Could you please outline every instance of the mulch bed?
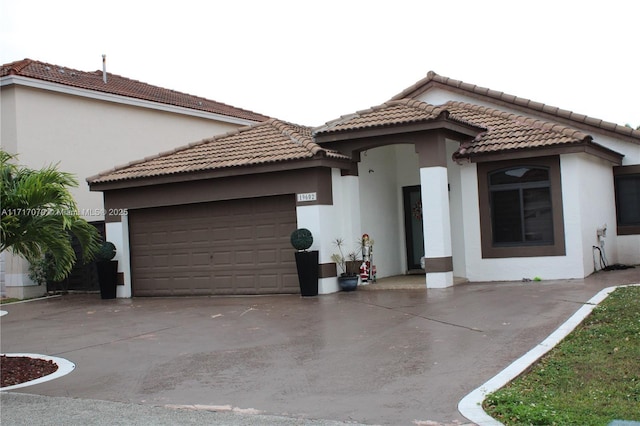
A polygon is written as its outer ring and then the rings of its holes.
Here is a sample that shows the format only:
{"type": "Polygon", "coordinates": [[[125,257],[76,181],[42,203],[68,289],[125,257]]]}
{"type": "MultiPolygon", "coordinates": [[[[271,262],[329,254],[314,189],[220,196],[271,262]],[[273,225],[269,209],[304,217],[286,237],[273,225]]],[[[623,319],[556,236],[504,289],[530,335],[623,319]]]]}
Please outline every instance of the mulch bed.
{"type": "Polygon", "coordinates": [[[53,361],[27,357],[19,356],[14,357],[3,355],[0,358],[0,387],[6,387],[22,383],[42,377],[54,373],[59,368],[53,361]]]}

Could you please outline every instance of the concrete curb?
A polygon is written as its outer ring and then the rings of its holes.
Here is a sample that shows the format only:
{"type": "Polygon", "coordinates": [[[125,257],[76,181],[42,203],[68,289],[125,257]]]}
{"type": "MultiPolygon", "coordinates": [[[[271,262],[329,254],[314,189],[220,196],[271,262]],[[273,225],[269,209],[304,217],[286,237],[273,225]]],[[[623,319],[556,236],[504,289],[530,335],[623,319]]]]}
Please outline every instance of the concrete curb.
{"type": "Polygon", "coordinates": [[[38,354],[24,353],[13,353],[5,354],[1,354],[10,357],[25,357],[45,360],[54,362],[59,367],[56,371],[48,375],[26,382],[10,386],[0,388],[0,392],[8,391],[42,383],[59,378],[72,372],[75,368],[75,364],[65,359],[61,358],[38,354]]]}
{"type": "Polygon", "coordinates": [[[486,413],[482,407],[482,403],[487,395],[501,388],[521,374],[534,363],[559,343],[581,323],[593,310],[599,304],[611,293],[619,287],[639,286],[640,284],[632,284],[609,287],[600,291],[587,302],[564,323],[544,340],[495,376],[465,396],[458,404],[458,410],[462,415],[479,426],[497,426],[503,424],[486,413]]]}

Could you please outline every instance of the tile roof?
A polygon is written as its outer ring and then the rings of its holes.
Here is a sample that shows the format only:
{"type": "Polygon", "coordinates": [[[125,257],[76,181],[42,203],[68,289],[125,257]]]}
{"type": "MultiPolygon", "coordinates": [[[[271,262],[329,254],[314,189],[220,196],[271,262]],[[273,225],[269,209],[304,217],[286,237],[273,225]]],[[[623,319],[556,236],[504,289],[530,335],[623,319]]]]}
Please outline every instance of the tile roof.
{"type": "Polygon", "coordinates": [[[94,184],[197,172],[210,171],[242,166],[250,166],[295,160],[310,159],[318,156],[339,159],[348,159],[350,158],[335,151],[324,149],[313,141],[310,128],[274,119],[235,130],[226,134],[207,139],[113,169],[87,179],[90,184],[94,184]]]}
{"type": "Polygon", "coordinates": [[[528,110],[543,114],[551,119],[564,120],[566,124],[582,127],[586,126],[612,132],[620,135],[627,136],[640,143],[640,130],[636,130],[629,127],[598,119],[534,101],[490,89],[439,75],[433,71],[429,71],[426,77],[394,96],[392,100],[416,97],[433,87],[442,86],[466,93],[472,96],[500,102],[522,110],[528,110]]]}
{"type": "Polygon", "coordinates": [[[468,157],[473,155],[536,148],[582,143],[592,143],[592,137],[582,131],[560,124],[532,118],[487,107],[461,102],[450,101],[443,105],[455,119],[485,128],[486,132],[481,132],[473,141],[463,144],[455,155],[459,157],[468,157]]]}
{"type": "Polygon", "coordinates": [[[431,121],[446,114],[447,119],[470,125],[479,129],[479,133],[473,140],[462,145],[456,156],[461,157],[483,154],[579,143],[592,143],[592,137],[580,130],[561,124],[532,118],[491,108],[463,102],[450,101],[442,105],[436,106],[413,99],[399,99],[350,115],[344,116],[314,130],[314,135],[323,135],[335,132],[382,128],[388,126],[431,121]]]}
{"type": "Polygon", "coordinates": [[[401,99],[387,102],[381,105],[377,106],[348,115],[343,116],[314,129],[314,135],[319,134],[325,134],[349,130],[355,130],[421,122],[433,120],[439,117],[446,110],[420,101],[409,99],[401,99]]]}
{"type": "Polygon", "coordinates": [[[0,69],[0,77],[11,76],[20,76],[60,84],[73,87],[117,95],[175,106],[242,119],[259,122],[267,120],[269,117],[250,111],[238,108],[219,102],[159,87],[113,74],[107,72],[107,84],[103,80],[103,71],[86,72],[24,58],[24,60],[2,65],[0,69]]]}

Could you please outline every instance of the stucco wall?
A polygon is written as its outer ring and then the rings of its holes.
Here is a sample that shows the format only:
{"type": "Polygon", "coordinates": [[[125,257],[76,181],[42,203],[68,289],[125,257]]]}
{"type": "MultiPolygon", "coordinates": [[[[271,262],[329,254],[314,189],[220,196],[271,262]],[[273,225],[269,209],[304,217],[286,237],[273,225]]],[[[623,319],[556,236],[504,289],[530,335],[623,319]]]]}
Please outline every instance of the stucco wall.
{"type": "MultiPolygon", "coordinates": [[[[405,234],[403,197],[402,187],[420,185],[420,178],[418,158],[414,145],[402,144],[379,147],[363,152],[358,166],[359,174],[360,197],[362,224],[362,233],[368,233],[375,242],[373,259],[377,269],[377,277],[381,278],[389,276],[404,274],[407,272],[407,260],[405,234]]],[[[353,239],[357,239],[361,235],[356,235],[353,239]]]]}
{"type": "MultiPolygon", "coordinates": [[[[612,175],[612,164],[588,155],[562,155],[563,196],[564,200],[567,249],[566,263],[555,268],[556,261],[552,258],[544,261],[540,258],[530,258],[526,265],[521,262],[479,259],[479,230],[475,229],[479,222],[477,199],[477,181],[474,188],[475,168],[471,165],[466,165],[463,174],[464,186],[464,247],[465,257],[473,260],[465,265],[458,265],[460,240],[456,236],[457,228],[452,205],[452,229],[454,261],[454,270],[458,271],[462,267],[468,270],[467,277],[471,279],[512,279],[518,276],[538,275],[541,269],[548,276],[566,277],[590,274],[593,270],[593,246],[598,244],[595,230],[607,224],[607,236],[605,240],[605,250],[609,263],[640,264],[640,235],[616,236],[616,227],[614,189],[612,175]],[[499,273],[495,269],[507,268],[510,262],[512,266],[521,265],[524,269],[520,272],[511,274],[512,278],[505,278],[505,274],[499,273]],[[564,275],[561,270],[568,271],[564,275]]],[[[587,132],[593,136],[593,142],[624,155],[621,165],[631,165],[640,164],[640,144],[624,141],[593,129],[587,132]]],[[[468,102],[524,115],[521,111],[502,105],[498,106],[488,101],[483,101],[470,96],[441,89],[434,89],[418,97],[423,101],[436,105],[452,100],[468,102]]],[[[455,176],[451,175],[451,164],[449,178],[451,182],[455,181],[455,176]]],[[[451,198],[451,204],[456,203],[455,198],[451,198]]]]}
{"type": "MultiPolygon", "coordinates": [[[[241,126],[212,119],[203,118],[92,99],[84,97],[21,86],[10,85],[1,87],[0,97],[2,110],[0,123],[2,148],[12,153],[18,153],[18,163],[36,169],[57,164],[59,170],[75,174],[80,186],[71,190],[82,216],[89,221],[104,220],[102,192],[89,192],[86,178],[117,166],[232,130],[241,126]]],[[[6,286],[28,284],[27,265],[7,254],[5,264],[6,286]]]]}
{"type": "MultiPolygon", "coordinates": [[[[607,228],[606,237],[604,243],[604,250],[610,262],[617,262],[618,256],[617,237],[615,231],[615,204],[614,195],[611,189],[613,185],[613,179],[610,163],[586,154],[561,155],[561,162],[563,181],[563,186],[568,188],[565,192],[571,192],[573,196],[578,199],[578,204],[565,203],[565,214],[580,221],[582,255],[585,275],[588,275],[594,271],[593,252],[593,246],[599,246],[597,232],[598,228],[607,228]]],[[[598,264],[597,269],[601,268],[598,264]]]]}
{"type": "MultiPolygon", "coordinates": [[[[608,169],[600,171],[598,175],[603,177],[596,182],[596,186],[592,185],[591,188],[597,198],[603,200],[602,207],[612,205],[613,209],[610,213],[610,218],[607,224],[607,236],[605,240],[605,249],[609,263],[620,263],[630,265],[640,265],[640,235],[622,235],[618,236],[616,233],[615,198],[613,191],[613,180],[610,167],[608,169]],[[602,186],[605,182],[609,182],[609,186],[602,186]],[[606,197],[602,195],[607,193],[606,197]],[[597,187],[597,195],[595,193],[597,187]],[[607,203],[603,202],[607,199],[607,203]]],[[[640,144],[636,144],[617,140],[606,135],[602,135],[594,134],[594,142],[609,148],[624,155],[622,162],[622,166],[635,165],[640,164],[640,144]]],[[[589,174],[587,178],[591,178],[595,175],[589,174]]],[[[588,208],[591,204],[587,204],[588,208]]]]}
{"type": "Polygon", "coordinates": [[[102,192],[89,192],[86,178],[117,166],[235,129],[240,126],[217,121],[74,96],[31,88],[10,86],[1,88],[3,100],[7,91],[15,93],[14,108],[4,109],[2,117],[3,145],[19,154],[19,162],[33,168],[59,163],[59,170],[75,174],[79,181],[79,187],[72,191],[80,210],[92,211],[84,217],[90,221],[104,219],[100,213],[102,208],[102,192]],[[15,120],[10,115],[11,109],[15,110],[15,120]]]}
{"type": "MultiPolygon", "coordinates": [[[[343,238],[347,243],[351,242],[351,235],[361,235],[361,228],[360,215],[361,207],[357,201],[359,197],[358,181],[356,176],[341,176],[340,170],[332,169],[332,183],[333,205],[298,206],[297,213],[298,227],[305,227],[312,231],[314,238],[314,243],[310,249],[319,251],[319,260],[320,264],[332,262],[331,255],[338,252],[334,243],[337,238],[343,238]]],[[[335,277],[319,279],[319,294],[326,294],[339,291],[339,286],[335,277]]],[[[338,270],[338,275],[342,271],[338,270]]]]}
{"type": "Polygon", "coordinates": [[[17,135],[16,116],[16,90],[12,87],[2,87],[0,90],[0,145],[2,149],[8,152],[16,152],[17,135]]]}
{"type": "MultiPolygon", "coordinates": [[[[361,161],[358,165],[359,175],[362,233],[367,233],[374,241],[373,261],[377,269],[377,278],[404,273],[406,268],[402,268],[401,255],[404,251],[404,233],[398,233],[398,226],[403,220],[398,208],[398,192],[401,196],[397,174],[397,162],[401,161],[396,154],[395,146],[386,146],[362,152],[361,161]]],[[[358,241],[362,234],[348,236],[348,241],[352,244],[358,241]]]]}
{"type": "Polygon", "coordinates": [[[461,179],[464,195],[462,203],[464,222],[464,241],[465,247],[466,277],[471,281],[506,281],[519,280],[523,278],[559,279],[564,278],[581,277],[583,266],[579,247],[570,248],[571,244],[580,233],[578,223],[568,229],[565,223],[565,234],[567,238],[567,246],[568,256],[558,256],[499,258],[482,258],[480,223],[478,204],[478,186],[476,164],[465,164],[461,170],[461,179]]]}
{"type": "Polygon", "coordinates": [[[113,243],[116,248],[116,255],[113,260],[118,262],[118,272],[123,273],[124,285],[118,285],[116,289],[116,296],[119,298],[130,298],[132,295],[132,284],[130,262],[130,247],[128,221],[128,216],[122,216],[120,222],[111,222],[105,224],[105,230],[109,240],[113,243]]]}
{"type": "Polygon", "coordinates": [[[466,278],[466,264],[465,241],[464,237],[465,227],[472,224],[466,224],[464,216],[464,208],[463,199],[466,195],[463,193],[461,172],[463,166],[458,164],[452,160],[452,156],[459,146],[459,142],[447,140],[447,173],[449,185],[449,203],[451,230],[451,237],[453,268],[454,277],[466,278]]]}
{"type": "Polygon", "coordinates": [[[467,266],[467,277],[472,281],[511,280],[539,277],[543,279],[581,278],[594,272],[593,257],[593,246],[598,244],[596,231],[606,224],[608,229],[605,243],[606,253],[611,263],[618,259],[617,237],[609,224],[615,223],[615,212],[612,208],[613,202],[613,195],[609,188],[613,185],[610,164],[603,160],[584,154],[568,154],[561,156],[561,172],[566,252],[565,256],[532,257],[526,258],[482,259],[479,226],[479,214],[477,204],[477,175],[475,163],[466,165],[462,168],[461,178],[467,195],[463,200],[465,247],[467,266]]]}

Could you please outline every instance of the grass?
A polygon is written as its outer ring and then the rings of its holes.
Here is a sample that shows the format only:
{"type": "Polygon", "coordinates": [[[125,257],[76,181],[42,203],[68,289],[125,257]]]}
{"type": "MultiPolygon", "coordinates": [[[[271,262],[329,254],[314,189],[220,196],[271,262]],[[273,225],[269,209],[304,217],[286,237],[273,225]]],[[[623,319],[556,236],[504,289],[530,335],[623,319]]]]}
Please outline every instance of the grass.
{"type": "Polygon", "coordinates": [[[525,373],[501,389],[487,396],[483,404],[484,411],[506,425],[606,425],[616,419],[640,421],[640,286],[619,288],[612,293],[569,335],[556,347],[544,356],[525,373]]]}
{"type": "Polygon", "coordinates": [[[0,300],[0,305],[5,304],[7,304],[20,301],[23,299],[13,298],[3,298],[1,299],[0,300]]]}

